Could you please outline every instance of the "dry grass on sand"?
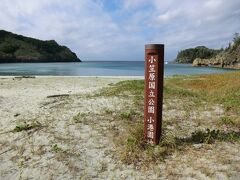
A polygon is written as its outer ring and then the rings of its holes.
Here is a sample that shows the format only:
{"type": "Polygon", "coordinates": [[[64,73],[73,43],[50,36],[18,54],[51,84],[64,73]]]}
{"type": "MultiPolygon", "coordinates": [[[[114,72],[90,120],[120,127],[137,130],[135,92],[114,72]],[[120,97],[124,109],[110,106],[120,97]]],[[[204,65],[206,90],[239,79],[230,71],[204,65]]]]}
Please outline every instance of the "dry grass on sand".
{"type": "Polygon", "coordinates": [[[160,144],[156,146],[146,145],[142,139],[143,129],[143,91],[144,83],[142,79],[134,80],[130,78],[66,77],[46,77],[26,78],[0,77],[0,179],[118,179],[184,179],[188,178],[199,179],[239,179],[240,173],[240,72],[209,75],[185,76],[174,76],[165,79],[164,93],[163,134],[160,144]]]}

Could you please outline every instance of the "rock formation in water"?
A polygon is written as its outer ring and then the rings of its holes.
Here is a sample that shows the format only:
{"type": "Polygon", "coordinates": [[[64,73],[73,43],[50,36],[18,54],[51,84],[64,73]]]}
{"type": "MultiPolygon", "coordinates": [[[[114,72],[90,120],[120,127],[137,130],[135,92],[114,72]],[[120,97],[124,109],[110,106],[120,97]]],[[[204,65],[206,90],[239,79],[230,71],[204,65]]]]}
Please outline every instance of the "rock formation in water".
{"type": "Polygon", "coordinates": [[[207,66],[224,68],[239,69],[240,69],[240,38],[239,33],[235,33],[233,40],[229,45],[227,48],[223,49],[223,48],[218,50],[210,49],[203,46],[199,46],[195,48],[192,48],[180,51],[177,56],[176,61],[178,63],[192,63],[194,67],[195,66],[207,66]]]}
{"type": "Polygon", "coordinates": [[[196,58],[193,62],[193,66],[207,66],[216,67],[227,68],[236,69],[240,69],[240,44],[234,43],[234,44],[229,47],[229,48],[215,56],[215,57],[208,59],[204,59],[196,58]]]}
{"type": "Polygon", "coordinates": [[[0,30],[0,63],[13,63],[26,62],[30,63],[49,62],[81,62],[81,61],[74,52],[72,52],[69,48],[65,46],[61,46],[55,41],[54,40],[44,41],[15,34],[2,30],[0,30]]]}

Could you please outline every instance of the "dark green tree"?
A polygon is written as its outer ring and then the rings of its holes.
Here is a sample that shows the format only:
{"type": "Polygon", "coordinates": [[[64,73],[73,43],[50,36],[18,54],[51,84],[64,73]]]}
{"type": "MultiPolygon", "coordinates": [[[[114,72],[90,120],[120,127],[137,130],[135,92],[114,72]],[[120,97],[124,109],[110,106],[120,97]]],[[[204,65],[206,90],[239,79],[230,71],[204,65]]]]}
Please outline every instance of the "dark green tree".
{"type": "Polygon", "coordinates": [[[240,37],[239,33],[234,33],[234,35],[233,40],[234,44],[239,45],[240,43],[240,37]]]}

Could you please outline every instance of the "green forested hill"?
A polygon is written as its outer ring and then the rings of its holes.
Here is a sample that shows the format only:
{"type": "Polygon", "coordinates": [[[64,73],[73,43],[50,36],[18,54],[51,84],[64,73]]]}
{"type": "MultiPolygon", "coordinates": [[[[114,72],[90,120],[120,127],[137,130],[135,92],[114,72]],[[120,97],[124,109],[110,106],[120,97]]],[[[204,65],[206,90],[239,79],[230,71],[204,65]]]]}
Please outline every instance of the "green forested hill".
{"type": "Polygon", "coordinates": [[[176,60],[177,63],[191,63],[197,58],[206,59],[214,57],[223,50],[220,50],[210,49],[204,46],[198,46],[194,48],[184,49],[186,50],[181,50],[178,54],[176,60]]]}
{"type": "Polygon", "coordinates": [[[75,53],[73,53],[70,49],[65,46],[61,46],[55,41],[54,40],[44,41],[15,34],[2,30],[0,30],[0,63],[4,63],[25,62],[80,62],[80,60],[75,53]]]}
{"type": "Polygon", "coordinates": [[[239,33],[235,33],[231,42],[230,41],[228,47],[216,50],[217,49],[210,49],[204,46],[199,46],[195,48],[191,48],[180,51],[178,54],[175,62],[180,63],[192,63],[194,67],[195,66],[204,66],[219,67],[223,68],[240,69],[240,35],[239,33]]]}

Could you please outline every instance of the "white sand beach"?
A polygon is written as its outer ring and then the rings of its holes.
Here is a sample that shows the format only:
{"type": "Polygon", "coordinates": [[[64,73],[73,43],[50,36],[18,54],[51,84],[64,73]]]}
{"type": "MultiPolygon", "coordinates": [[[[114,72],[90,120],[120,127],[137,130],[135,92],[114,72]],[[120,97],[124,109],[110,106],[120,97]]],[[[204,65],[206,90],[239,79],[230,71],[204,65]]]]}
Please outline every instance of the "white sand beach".
{"type": "Polygon", "coordinates": [[[86,179],[98,178],[103,179],[110,179],[132,177],[141,177],[142,175],[132,167],[116,162],[111,153],[114,149],[113,143],[105,136],[105,132],[110,124],[104,117],[97,117],[98,113],[102,111],[106,108],[120,108],[126,103],[115,98],[109,99],[100,98],[96,99],[86,99],[83,95],[91,93],[109,84],[128,79],[142,79],[142,77],[46,77],[26,78],[0,77],[0,134],[0,179],[77,179],[81,178],[86,179]],[[16,124],[24,122],[30,124],[35,122],[40,123],[44,127],[31,131],[26,131],[16,133],[8,132],[16,127],[16,124]],[[90,120],[93,122],[74,124],[72,118],[80,112],[97,114],[90,120]],[[46,96],[70,94],[70,97],[48,98],[46,96]],[[58,148],[64,149],[69,152],[58,152],[58,148]]]}
{"type": "MultiPolygon", "coordinates": [[[[238,179],[240,176],[240,144],[236,144],[225,142],[212,145],[198,144],[194,145],[185,152],[176,152],[160,163],[149,169],[145,170],[131,164],[129,165],[117,160],[114,156],[117,150],[112,138],[113,135],[109,129],[116,128],[121,132],[121,127],[112,119],[106,118],[102,112],[109,110],[113,112],[119,112],[123,107],[134,106],[134,104],[130,98],[108,97],[88,97],[89,94],[97,92],[102,88],[123,80],[132,79],[143,79],[143,77],[47,77],[21,78],[1,76],[0,79],[0,179],[4,180],[15,179],[160,179],[169,179],[209,179],[213,178],[220,179],[238,179]],[[18,130],[25,124],[28,129],[22,131],[18,130]],[[81,117],[80,120],[75,118],[76,116],[81,117]],[[222,156],[226,156],[223,160],[222,156]]],[[[177,106],[178,100],[165,101],[164,110],[164,119],[169,120],[176,117],[181,123],[187,114],[177,106]]],[[[216,106],[209,110],[205,110],[201,114],[201,118],[203,122],[208,122],[210,115],[214,117],[223,114],[222,106],[216,106]]],[[[195,124],[196,114],[191,114],[191,121],[184,122],[184,128],[189,129],[193,124],[193,129],[196,128],[195,124]]],[[[169,125],[167,130],[171,130],[173,127],[169,125]]]]}

